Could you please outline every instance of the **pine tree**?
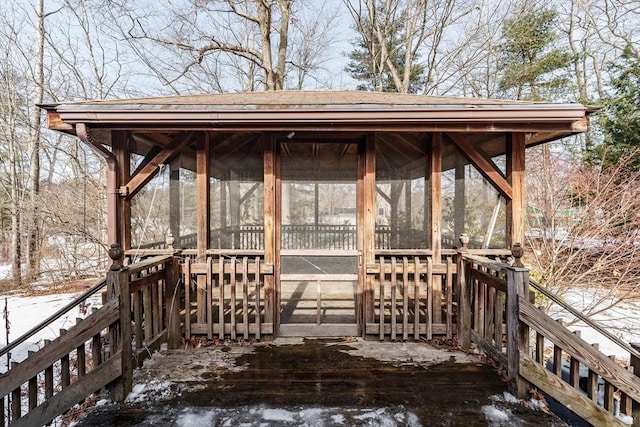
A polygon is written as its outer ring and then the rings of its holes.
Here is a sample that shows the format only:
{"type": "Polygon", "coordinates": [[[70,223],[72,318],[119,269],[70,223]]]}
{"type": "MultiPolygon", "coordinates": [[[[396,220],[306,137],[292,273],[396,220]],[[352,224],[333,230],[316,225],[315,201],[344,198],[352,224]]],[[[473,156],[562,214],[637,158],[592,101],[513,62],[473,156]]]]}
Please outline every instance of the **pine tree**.
{"type": "Polygon", "coordinates": [[[604,141],[595,147],[587,153],[588,161],[605,166],[614,166],[623,158],[630,162],[629,167],[634,170],[640,170],[640,125],[640,59],[633,52],[631,48],[627,47],[617,63],[611,66],[612,77],[610,83],[614,93],[605,101],[606,107],[601,116],[600,122],[603,130],[604,141]]]}
{"type": "Polygon", "coordinates": [[[553,28],[557,13],[551,9],[543,8],[532,8],[525,5],[514,18],[505,21],[503,28],[503,42],[499,47],[502,59],[501,64],[504,71],[502,78],[499,83],[499,89],[506,92],[515,91],[514,97],[518,99],[536,100],[550,100],[554,91],[566,87],[569,81],[567,77],[568,73],[562,71],[568,69],[571,59],[571,54],[567,51],[554,46],[559,38],[553,28]]]}

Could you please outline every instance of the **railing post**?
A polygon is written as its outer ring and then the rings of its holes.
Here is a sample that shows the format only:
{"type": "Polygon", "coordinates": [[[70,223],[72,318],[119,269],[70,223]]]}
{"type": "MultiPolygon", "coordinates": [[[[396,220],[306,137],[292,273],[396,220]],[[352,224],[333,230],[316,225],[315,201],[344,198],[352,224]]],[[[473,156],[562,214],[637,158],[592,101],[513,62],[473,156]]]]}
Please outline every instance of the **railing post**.
{"type": "Polygon", "coordinates": [[[107,273],[106,281],[107,285],[107,298],[110,300],[114,298],[119,298],[119,335],[117,329],[113,327],[110,333],[110,345],[111,357],[120,352],[122,371],[121,377],[117,379],[107,386],[113,400],[116,401],[123,401],[132,389],[133,364],[132,349],[132,338],[131,315],[129,284],[129,278],[126,266],[123,265],[123,260],[124,252],[119,243],[115,243],[110,246],[109,255],[112,260],[112,264],[107,273]]]}
{"type": "MultiPolygon", "coordinates": [[[[634,426],[640,419],[640,406],[636,403],[632,403],[630,408],[624,408],[631,413],[626,414],[634,418],[634,426]]],[[[631,353],[630,358],[630,366],[633,372],[636,376],[640,377],[640,359],[631,353]]],[[[640,343],[629,343],[632,348],[636,350],[640,351],[640,343]]]]}
{"type": "Polygon", "coordinates": [[[179,279],[180,271],[179,258],[174,256],[171,263],[167,268],[165,282],[166,286],[165,297],[165,301],[167,325],[167,347],[170,349],[176,349],[180,346],[181,332],[181,326],[180,313],[181,309],[180,304],[181,299],[180,296],[179,279]]]}
{"type": "Polygon", "coordinates": [[[457,331],[459,345],[464,350],[470,349],[471,343],[471,287],[465,274],[466,264],[463,258],[468,249],[467,245],[469,241],[468,235],[464,233],[460,235],[461,246],[458,250],[456,264],[457,262],[457,285],[459,292],[459,307],[457,331]]]}
{"type": "Polygon", "coordinates": [[[529,346],[529,331],[527,326],[519,321],[519,298],[522,297],[528,301],[529,299],[529,270],[525,268],[521,261],[523,250],[520,244],[516,243],[511,250],[515,260],[514,265],[505,268],[507,283],[507,296],[506,315],[507,337],[507,377],[511,391],[520,398],[525,397],[529,389],[529,385],[519,374],[519,365],[521,353],[528,354],[529,346]]]}

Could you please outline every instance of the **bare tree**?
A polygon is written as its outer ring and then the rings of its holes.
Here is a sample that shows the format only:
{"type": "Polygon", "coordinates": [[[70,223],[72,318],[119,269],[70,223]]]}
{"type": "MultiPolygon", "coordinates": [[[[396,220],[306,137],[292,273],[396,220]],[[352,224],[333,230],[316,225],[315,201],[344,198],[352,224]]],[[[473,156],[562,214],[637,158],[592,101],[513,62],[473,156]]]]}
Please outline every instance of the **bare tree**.
{"type": "Polygon", "coordinates": [[[109,2],[112,21],[117,23],[119,32],[156,78],[175,93],[222,91],[232,88],[238,90],[278,90],[290,87],[304,87],[306,80],[321,67],[333,42],[331,22],[335,19],[336,12],[314,6],[301,0],[212,0],[200,2],[181,1],[175,2],[158,2],[157,8],[139,8],[132,2],[109,2]]]}
{"type": "MultiPolygon", "coordinates": [[[[424,71],[422,78],[422,92],[426,94],[438,93],[442,78],[438,73],[441,64],[450,58],[445,52],[453,46],[446,40],[446,35],[467,15],[476,10],[472,2],[455,0],[343,0],[354,20],[354,26],[368,55],[370,72],[375,77],[388,72],[392,78],[395,91],[408,94],[411,90],[412,79],[415,74],[416,66],[420,66],[424,71]]],[[[375,90],[384,90],[380,85],[376,83],[375,90]]],[[[374,81],[381,82],[380,78],[374,77],[374,81]]]]}

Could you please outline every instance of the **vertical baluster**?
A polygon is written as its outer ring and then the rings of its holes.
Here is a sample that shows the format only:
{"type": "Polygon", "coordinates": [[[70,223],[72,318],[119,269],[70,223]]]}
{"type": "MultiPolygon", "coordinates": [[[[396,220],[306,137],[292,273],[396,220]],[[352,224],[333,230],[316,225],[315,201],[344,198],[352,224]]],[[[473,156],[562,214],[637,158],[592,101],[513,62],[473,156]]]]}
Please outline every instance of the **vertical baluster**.
{"type": "Polygon", "coordinates": [[[207,337],[210,341],[213,337],[214,332],[213,319],[213,285],[212,270],[213,268],[212,257],[208,256],[206,264],[207,265],[205,282],[206,286],[206,310],[207,332],[207,337]]]}
{"type": "Polygon", "coordinates": [[[453,264],[451,256],[448,256],[446,266],[447,266],[446,279],[446,302],[447,306],[446,323],[446,335],[448,339],[453,339],[453,264]]]}
{"type": "Polygon", "coordinates": [[[236,332],[237,323],[236,316],[237,312],[236,299],[236,257],[232,257],[231,262],[230,280],[231,288],[230,290],[231,294],[231,307],[230,311],[231,315],[231,339],[234,340],[236,339],[236,332]]]}
{"type": "Polygon", "coordinates": [[[414,281],[414,340],[417,341],[419,340],[420,328],[420,284],[421,282],[420,277],[422,269],[419,257],[416,256],[414,259],[415,268],[414,281]]]}
{"type": "Polygon", "coordinates": [[[385,300],[384,296],[385,280],[385,264],[384,257],[380,256],[379,260],[380,264],[380,283],[379,290],[380,288],[379,297],[379,325],[380,329],[379,332],[379,336],[380,342],[384,340],[385,309],[385,300]]]}
{"type": "Polygon", "coordinates": [[[220,254],[219,263],[219,274],[218,278],[219,292],[219,337],[222,341],[225,336],[225,312],[224,289],[224,257],[220,254]]]}
{"type": "Polygon", "coordinates": [[[537,363],[543,364],[544,362],[544,343],[545,339],[543,335],[538,332],[536,332],[536,343],[535,358],[537,363]]]}
{"type": "Polygon", "coordinates": [[[242,277],[242,287],[243,307],[242,311],[244,339],[247,340],[249,339],[249,315],[248,292],[248,257],[244,256],[243,259],[242,266],[243,270],[242,277]]]}
{"type": "Polygon", "coordinates": [[[391,305],[390,309],[391,319],[391,340],[396,340],[396,309],[397,300],[396,289],[397,279],[396,264],[396,260],[395,256],[391,256],[391,305]]]}
{"type": "Polygon", "coordinates": [[[427,311],[427,321],[426,328],[427,340],[431,340],[433,336],[433,311],[435,302],[434,301],[434,285],[433,260],[430,256],[427,260],[427,305],[426,303],[427,311]]]}
{"type": "MultiPolygon", "coordinates": [[[[15,421],[22,417],[21,406],[21,387],[19,386],[18,388],[12,391],[11,396],[11,420],[15,421]]],[[[16,362],[11,362],[12,369],[16,368],[19,364],[16,362]]]]}
{"type": "Polygon", "coordinates": [[[186,258],[183,268],[184,288],[185,310],[184,321],[185,339],[189,340],[191,337],[191,275],[191,262],[190,258],[186,258]]]}
{"type": "MultiPolygon", "coordinates": [[[[34,409],[38,406],[38,377],[37,375],[29,380],[28,385],[28,407],[30,411],[34,409]]],[[[28,351],[28,357],[31,357],[35,352],[31,351],[28,351]]]]}
{"type": "Polygon", "coordinates": [[[143,312],[142,314],[143,306],[143,294],[141,290],[137,290],[132,295],[132,301],[134,317],[134,328],[136,349],[139,350],[143,348],[143,312]]]}
{"type": "Polygon", "coordinates": [[[261,287],[260,262],[260,257],[257,256],[255,259],[255,296],[255,318],[256,332],[255,330],[256,339],[260,341],[261,335],[261,310],[260,291],[261,287]]]}
{"type": "Polygon", "coordinates": [[[408,258],[403,256],[403,280],[402,284],[403,304],[403,325],[402,332],[404,342],[408,339],[408,321],[409,303],[408,294],[409,290],[408,269],[408,258]]]}

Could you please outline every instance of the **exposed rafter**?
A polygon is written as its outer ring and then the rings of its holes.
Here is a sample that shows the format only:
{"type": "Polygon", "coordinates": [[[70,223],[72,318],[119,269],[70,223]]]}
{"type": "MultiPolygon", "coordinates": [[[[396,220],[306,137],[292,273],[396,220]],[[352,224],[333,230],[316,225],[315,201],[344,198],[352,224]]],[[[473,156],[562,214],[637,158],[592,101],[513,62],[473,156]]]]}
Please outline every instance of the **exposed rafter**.
{"type": "Polygon", "coordinates": [[[493,162],[487,158],[459,134],[449,133],[445,135],[457,146],[459,150],[478,170],[504,197],[510,200],[512,199],[513,195],[512,187],[502,175],[493,162]]]}
{"type": "Polygon", "coordinates": [[[193,139],[194,132],[179,134],[168,146],[157,153],[153,158],[148,160],[144,166],[132,176],[128,183],[125,184],[126,188],[124,195],[127,199],[131,199],[136,194],[160,171],[159,165],[168,163],[168,162],[181,152],[182,149],[193,139]]]}

